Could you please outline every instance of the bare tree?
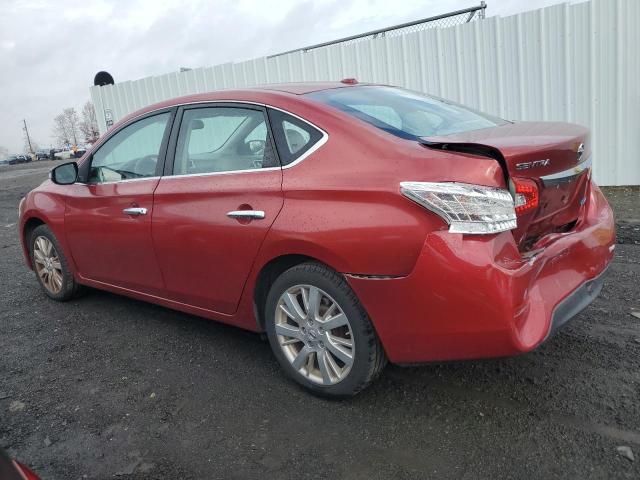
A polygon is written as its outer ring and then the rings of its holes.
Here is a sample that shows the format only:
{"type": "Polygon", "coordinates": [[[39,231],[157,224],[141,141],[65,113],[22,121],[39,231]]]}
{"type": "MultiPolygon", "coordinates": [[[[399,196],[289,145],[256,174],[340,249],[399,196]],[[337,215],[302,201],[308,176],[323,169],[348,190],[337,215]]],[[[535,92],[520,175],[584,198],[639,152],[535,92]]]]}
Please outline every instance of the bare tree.
{"type": "Polygon", "coordinates": [[[64,113],[61,113],[54,118],[54,123],[52,133],[56,141],[60,145],[66,145],[71,143],[71,136],[64,113]]]}
{"type": "Polygon", "coordinates": [[[70,140],[73,140],[73,145],[78,145],[78,139],[80,119],[78,114],[74,107],[64,108],[63,113],[67,126],[69,132],[70,140]]]}
{"type": "Polygon", "coordinates": [[[80,119],[78,114],[74,108],[70,107],[71,108],[65,108],[62,113],[58,115],[54,118],[53,135],[57,142],[62,145],[69,145],[67,144],[77,145],[80,132],[80,119]]]}
{"type": "Polygon", "coordinates": [[[93,144],[98,140],[100,134],[99,132],[97,119],[95,109],[92,103],[89,101],[85,103],[82,109],[82,119],[80,122],[79,128],[84,137],[86,143],[93,144]]]}

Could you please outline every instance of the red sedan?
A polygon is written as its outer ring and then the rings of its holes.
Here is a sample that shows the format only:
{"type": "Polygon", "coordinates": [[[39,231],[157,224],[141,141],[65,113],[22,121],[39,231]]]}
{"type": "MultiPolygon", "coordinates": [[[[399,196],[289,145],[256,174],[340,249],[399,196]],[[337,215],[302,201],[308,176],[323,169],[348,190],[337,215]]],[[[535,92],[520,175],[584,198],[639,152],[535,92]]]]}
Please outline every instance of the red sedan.
{"type": "Polygon", "coordinates": [[[587,129],[565,123],[509,122],[436,98],[393,87],[345,81],[340,83],[292,84],[194,95],[157,104],[134,113],[112,128],[80,161],[55,167],[50,179],[28,194],[20,205],[20,228],[25,257],[49,298],[68,301],[84,284],[267,334],[276,358],[292,378],[317,394],[353,395],[372,381],[389,361],[400,364],[514,355],[534,349],[597,296],[614,249],[614,219],[609,205],[591,178],[591,154],[587,129]]]}

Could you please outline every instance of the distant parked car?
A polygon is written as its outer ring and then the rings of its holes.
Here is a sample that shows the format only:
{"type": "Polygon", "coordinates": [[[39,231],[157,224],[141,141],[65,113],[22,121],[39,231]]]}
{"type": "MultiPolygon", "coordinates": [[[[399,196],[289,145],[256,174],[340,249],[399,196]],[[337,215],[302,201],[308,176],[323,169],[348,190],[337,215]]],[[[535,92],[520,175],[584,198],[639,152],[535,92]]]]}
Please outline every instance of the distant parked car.
{"type": "Polygon", "coordinates": [[[86,153],[87,149],[84,147],[79,146],[75,146],[68,149],[57,149],[55,154],[55,158],[60,159],[65,159],[80,158],[86,153]]]}
{"type": "Polygon", "coordinates": [[[50,150],[46,149],[41,149],[36,151],[35,156],[36,156],[36,160],[48,160],[50,157],[50,150]]]}
{"type": "Polygon", "coordinates": [[[31,157],[25,154],[14,154],[16,155],[12,155],[7,159],[9,164],[11,165],[23,163],[27,163],[32,161],[31,157]]]}
{"type": "Polygon", "coordinates": [[[73,154],[73,157],[77,158],[81,158],[86,152],[88,150],[84,147],[77,146],[75,150],[72,150],[73,154]]]}
{"type": "Polygon", "coordinates": [[[56,159],[68,159],[73,158],[74,154],[71,150],[58,150],[54,155],[56,159]]]}

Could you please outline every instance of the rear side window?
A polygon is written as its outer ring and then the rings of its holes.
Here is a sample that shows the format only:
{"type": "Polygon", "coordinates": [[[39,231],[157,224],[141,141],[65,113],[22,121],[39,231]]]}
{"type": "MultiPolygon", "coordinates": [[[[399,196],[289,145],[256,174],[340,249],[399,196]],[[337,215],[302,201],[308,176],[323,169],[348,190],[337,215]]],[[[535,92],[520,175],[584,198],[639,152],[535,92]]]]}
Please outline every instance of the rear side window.
{"type": "Polygon", "coordinates": [[[266,118],[262,110],[234,107],[204,107],[185,110],[181,122],[176,149],[173,173],[179,175],[255,170],[265,168],[277,167],[278,163],[273,151],[266,124],[266,118]]]}
{"type": "Polygon", "coordinates": [[[503,125],[509,122],[443,99],[437,98],[398,88],[381,86],[360,86],[355,87],[331,89],[313,92],[306,95],[317,101],[334,107],[348,114],[399,137],[415,140],[422,137],[441,136],[503,125]]]}
{"type": "Polygon", "coordinates": [[[268,109],[268,113],[271,124],[276,145],[282,166],[288,165],[300,158],[322,139],[323,135],[321,131],[304,121],[286,113],[275,109],[268,109]]]}

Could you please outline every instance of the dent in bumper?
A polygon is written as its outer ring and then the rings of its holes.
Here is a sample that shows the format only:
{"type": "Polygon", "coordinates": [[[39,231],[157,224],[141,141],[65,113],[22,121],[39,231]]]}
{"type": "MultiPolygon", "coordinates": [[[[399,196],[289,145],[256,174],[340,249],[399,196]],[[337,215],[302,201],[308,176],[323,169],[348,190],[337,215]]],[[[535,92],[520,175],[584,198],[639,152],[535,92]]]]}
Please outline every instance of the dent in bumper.
{"type": "Polygon", "coordinates": [[[558,304],[554,310],[552,316],[551,325],[549,329],[545,340],[554,334],[570,320],[577,315],[590,304],[594,301],[601,291],[603,287],[607,269],[596,277],[584,283],[558,304]]]}
{"type": "MultiPolygon", "coordinates": [[[[567,317],[571,312],[562,310],[561,303],[583,285],[603,272],[613,257],[612,246],[616,240],[612,211],[596,187],[592,192],[588,208],[579,225],[571,233],[558,235],[533,257],[523,259],[510,232],[485,237],[454,234],[444,231],[433,232],[428,237],[414,269],[407,277],[388,279],[372,279],[347,276],[349,282],[370,316],[390,360],[396,363],[414,363],[430,361],[493,357],[514,355],[532,350],[548,337],[554,315],[567,317]]],[[[599,293],[594,288],[592,300],[599,293]]]]}

